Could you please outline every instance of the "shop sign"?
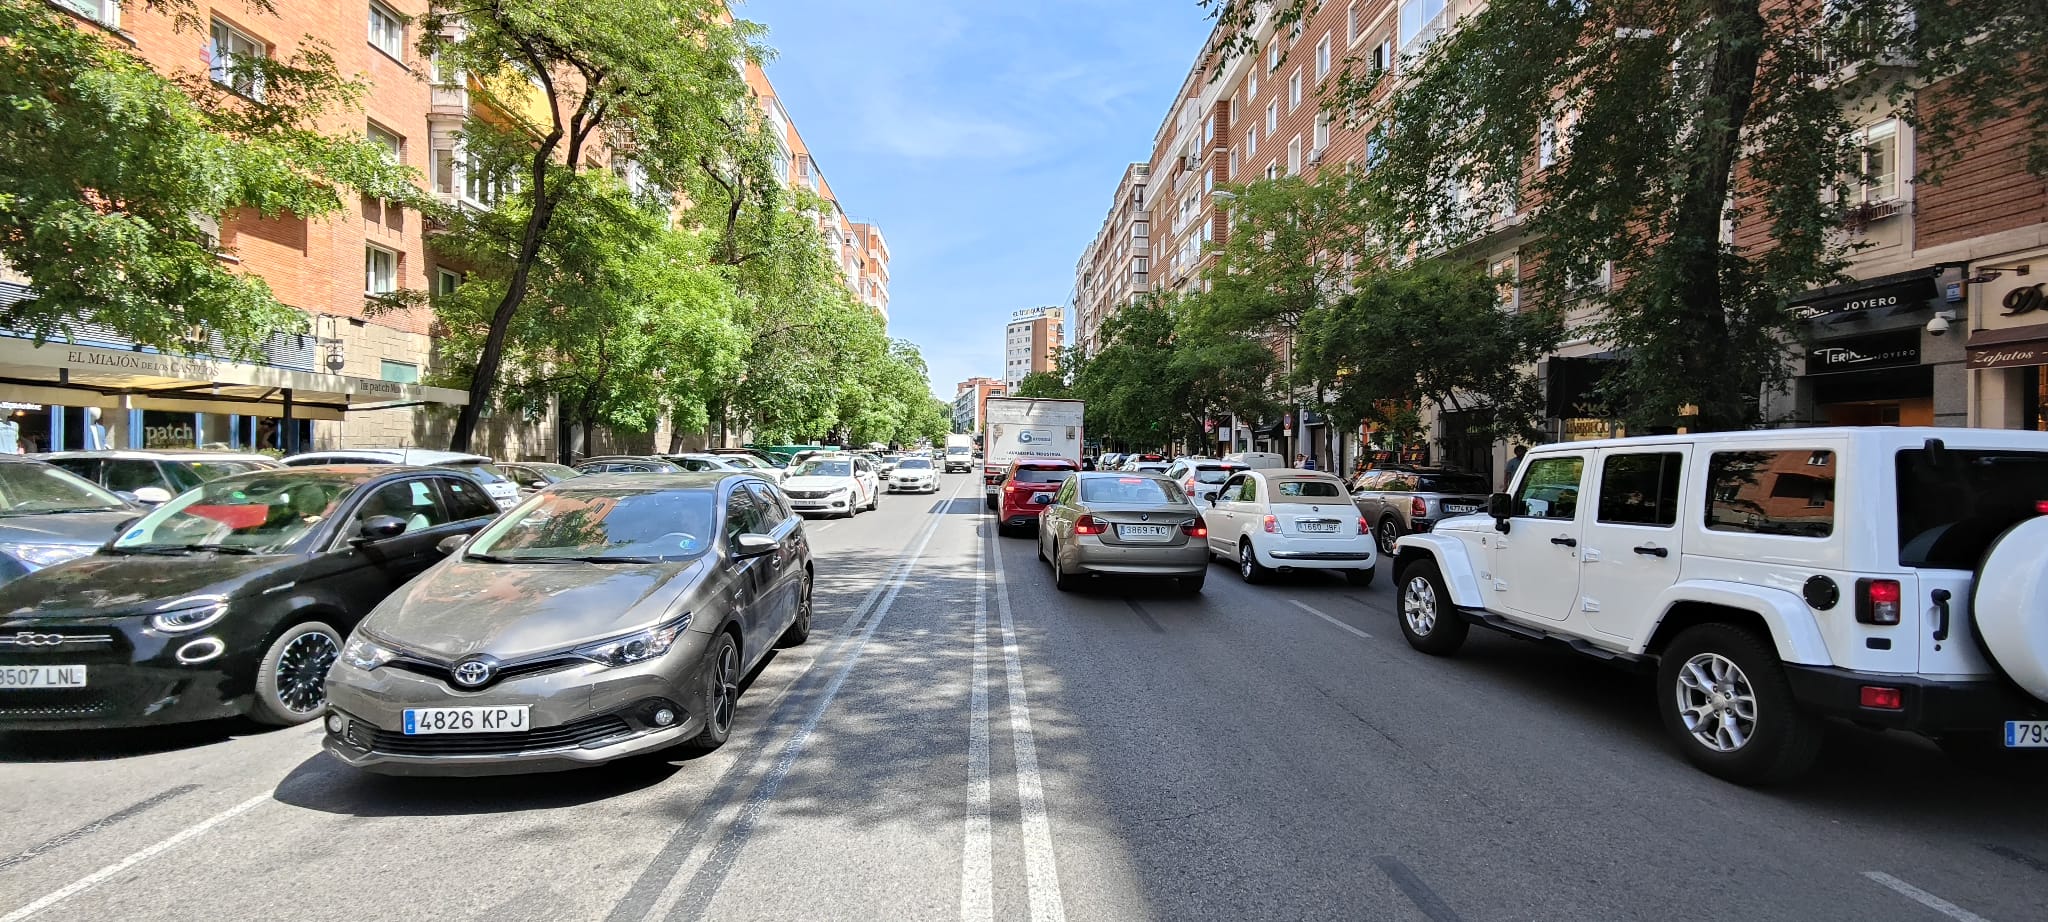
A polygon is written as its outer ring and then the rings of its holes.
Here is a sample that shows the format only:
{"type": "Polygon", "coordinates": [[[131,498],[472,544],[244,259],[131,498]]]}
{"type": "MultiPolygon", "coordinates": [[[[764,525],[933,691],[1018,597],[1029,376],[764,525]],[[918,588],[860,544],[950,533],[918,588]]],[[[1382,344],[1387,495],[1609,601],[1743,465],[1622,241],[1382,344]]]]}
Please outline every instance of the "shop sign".
{"type": "Polygon", "coordinates": [[[1816,343],[1808,352],[1805,371],[1809,375],[1840,373],[1918,365],[1920,361],[1920,332],[1917,328],[1816,343]]]}
{"type": "Polygon", "coordinates": [[[2042,283],[2029,287],[2016,287],[2006,293],[2001,302],[2002,316],[2009,317],[2027,316],[2048,308],[2048,283],[2042,283]]]}
{"type": "Polygon", "coordinates": [[[1611,437],[1613,431],[1610,423],[1603,419],[1562,419],[1561,441],[1572,442],[1605,439],[1611,437]]]}
{"type": "Polygon", "coordinates": [[[2038,329],[2039,338],[2017,339],[2011,342],[1971,344],[1967,352],[1967,367],[1978,370],[2048,365],[2048,325],[2038,329]]]}
{"type": "Polygon", "coordinates": [[[1897,308],[1916,309],[1923,307],[1935,294],[1934,280],[1930,275],[1911,280],[1863,288],[1815,298],[1793,306],[1794,315],[1803,320],[1832,315],[1846,315],[1897,308]]]}
{"type": "Polygon", "coordinates": [[[43,411],[46,405],[40,404],[9,401],[0,401],[0,410],[43,411]]]}
{"type": "Polygon", "coordinates": [[[145,426],[143,430],[145,448],[154,449],[191,448],[198,444],[193,425],[189,422],[175,424],[154,426],[145,426]]]}

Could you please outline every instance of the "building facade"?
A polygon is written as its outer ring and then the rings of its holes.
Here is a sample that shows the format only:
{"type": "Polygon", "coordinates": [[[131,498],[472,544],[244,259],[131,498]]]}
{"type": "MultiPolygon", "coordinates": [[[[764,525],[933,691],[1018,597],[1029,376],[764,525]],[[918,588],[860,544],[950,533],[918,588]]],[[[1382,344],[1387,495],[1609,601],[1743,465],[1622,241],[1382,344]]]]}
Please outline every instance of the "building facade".
{"type": "Polygon", "coordinates": [[[1013,390],[1028,374],[1057,371],[1059,365],[1059,354],[1064,345],[1064,329],[1065,309],[1056,305],[1014,311],[1005,329],[1005,383],[1013,390]]]}
{"type": "Polygon", "coordinates": [[[959,383],[956,387],[956,397],[952,403],[953,432],[961,434],[977,434],[982,431],[987,399],[992,396],[1002,396],[1008,392],[1008,387],[1002,382],[988,377],[975,377],[959,383]]]}
{"type": "Polygon", "coordinates": [[[1102,321],[1126,304],[1149,291],[1150,251],[1150,217],[1146,197],[1151,164],[1134,162],[1126,167],[1105,221],[1077,264],[1072,306],[1072,345],[1091,356],[1102,346],[1099,339],[1102,321]]]}

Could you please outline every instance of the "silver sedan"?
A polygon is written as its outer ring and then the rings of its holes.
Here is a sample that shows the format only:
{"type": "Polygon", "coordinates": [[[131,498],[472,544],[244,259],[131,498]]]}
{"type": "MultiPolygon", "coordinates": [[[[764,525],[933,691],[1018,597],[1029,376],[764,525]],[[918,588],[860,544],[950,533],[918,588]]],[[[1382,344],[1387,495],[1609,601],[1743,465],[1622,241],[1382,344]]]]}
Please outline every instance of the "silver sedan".
{"type": "Polygon", "coordinates": [[[1191,595],[1201,592],[1209,565],[1206,523],[1177,485],[1161,474],[1138,472],[1081,472],[1063,482],[1040,517],[1038,533],[1039,555],[1053,566],[1056,588],[1065,591],[1080,587],[1082,579],[1092,576],[1172,579],[1183,593],[1191,595]]]}

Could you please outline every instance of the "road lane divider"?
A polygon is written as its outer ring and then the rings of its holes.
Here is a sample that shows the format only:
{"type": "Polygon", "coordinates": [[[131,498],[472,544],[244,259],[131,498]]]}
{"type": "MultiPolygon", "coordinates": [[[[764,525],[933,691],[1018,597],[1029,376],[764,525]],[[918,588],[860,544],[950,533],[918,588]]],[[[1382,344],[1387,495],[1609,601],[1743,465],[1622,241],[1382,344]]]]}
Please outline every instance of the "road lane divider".
{"type": "Polygon", "coordinates": [[[1005,678],[1023,837],[1023,850],[1029,906],[1033,922],[1064,922],[1065,917],[1049,818],[1042,783],[1009,594],[997,536],[992,528],[984,530],[984,540],[991,552],[1005,666],[1005,678]]]}
{"type": "Polygon", "coordinates": [[[1990,922],[1986,918],[1889,874],[1875,870],[1862,872],[1864,877],[1889,889],[1925,907],[1959,922],[1990,922]]]}
{"type": "Polygon", "coordinates": [[[1299,600],[1289,599],[1288,601],[1295,606],[1347,632],[1364,639],[1372,640],[1372,635],[1318,610],[1299,600]]]}
{"type": "Polygon", "coordinates": [[[978,540],[976,548],[972,642],[972,666],[970,687],[967,804],[963,838],[960,917],[963,922],[990,922],[995,914],[993,891],[993,846],[991,830],[992,795],[988,690],[989,676],[987,640],[987,547],[978,540]]]}
{"type": "Polygon", "coordinates": [[[116,863],[109,865],[0,918],[0,922],[21,922],[61,902],[86,891],[109,879],[199,836],[271,799],[272,795],[267,792],[253,797],[190,826],[167,838],[129,855],[116,863]]]}

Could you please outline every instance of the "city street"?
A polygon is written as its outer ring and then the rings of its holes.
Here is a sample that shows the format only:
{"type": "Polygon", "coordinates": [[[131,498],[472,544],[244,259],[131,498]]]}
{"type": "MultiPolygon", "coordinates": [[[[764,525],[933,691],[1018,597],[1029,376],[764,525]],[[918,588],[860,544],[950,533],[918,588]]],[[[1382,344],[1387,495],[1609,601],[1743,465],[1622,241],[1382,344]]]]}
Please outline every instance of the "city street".
{"type": "Polygon", "coordinates": [[[810,643],[776,653],[750,680],[730,742],[701,759],[633,761],[576,773],[471,780],[395,779],[359,774],[321,752],[319,724],[271,732],[238,721],[183,729],[0,737],[0,920],[571,920],[718,919],[1039,920],[1345,919],[2036,920],[2048,917],[2048,787],[1963,768],[1920,739],[1836,727],[1820,767],[1795,787],[1751,791],[1694,771],[1665,740],[1644,678],[1588,659],[1481,632],[1452,660],[1412,652],[1395,625],[1387,564],[1367,589],[1315,574],[1250,587],[1217,563],[1200,598],[1115,583],[1061,594],[1030,540],[996,538],[975,475],[944,475],[936,495],[886,495],[875,513],[809,523],[820,582],[810,643]]]}

